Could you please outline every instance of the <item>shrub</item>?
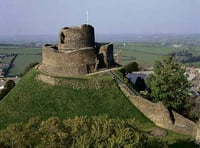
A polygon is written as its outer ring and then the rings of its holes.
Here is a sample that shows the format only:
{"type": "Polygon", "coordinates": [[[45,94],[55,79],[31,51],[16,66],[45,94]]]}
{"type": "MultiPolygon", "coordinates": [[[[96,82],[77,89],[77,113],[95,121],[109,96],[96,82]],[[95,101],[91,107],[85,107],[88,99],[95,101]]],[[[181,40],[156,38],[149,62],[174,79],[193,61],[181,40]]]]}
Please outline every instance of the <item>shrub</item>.
{"type": "Polygon", "coordinates": [[[15,85],[15,82],[12,80],[8,80],[5,84],[4,88],[0,93],[0,100],[4,98],[10,91],[15,85]]]}
{"type": "Polygon", "coordinates": [[[136,62],[132,62],[124,66],[124,72],[126,73],[130,73],[135,71],[139,71],[138,63],[136,62]]]}
{"type": "MultiPolygon", "coordinates": [[[[15,147],[19,148],[24,147],[145,147],[151,145],[153,141],[149,141],[147,136],[141,131],[139,127],[139,123],[133,119],[125,120],[114,119],[110,119],[106,116],[102,116],[98,117],[94,117],[90,118],[86,117],[75,117],[74,119],[60,120],[59,118],[53,117],[50,118],[45,121],[35,118],[30,119],[27,123],[20,123],[9,125],[7,128],[0,131],[0,139],[2,147],[15,147]]],[[[162,145],[161,141],[158,145],[162,145]]]]}

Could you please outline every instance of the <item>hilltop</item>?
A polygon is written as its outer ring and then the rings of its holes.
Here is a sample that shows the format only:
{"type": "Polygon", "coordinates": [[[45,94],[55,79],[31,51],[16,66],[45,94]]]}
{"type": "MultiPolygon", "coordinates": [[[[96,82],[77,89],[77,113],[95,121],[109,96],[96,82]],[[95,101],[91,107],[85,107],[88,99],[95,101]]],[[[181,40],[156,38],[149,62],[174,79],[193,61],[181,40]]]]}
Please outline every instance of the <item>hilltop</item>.
{"type": "Polygon", "coordinates": [[[54,85],[47,84],[41,81],[37,80],[37,76],[41,73],[33,68],[32,70],[28,72],[8,95],[4,99],[0,101],[0,128],[4,128],[6,126],[10,123],[25,121],[32,117],[39,117],[42,119],[48,119],[49,117],[56,116],[62,119],[78,116],[89,116],[108,115],[109,118],[121,118],[119,119],[135,118],[143,123],[151,124],[153,123],[149,120],[128,101],[122,93],[115,82],[110,75],[94,76],[70,78],[57,78],[63,82],[58,85],[54,85]]]}
{"type": "MultiPolygon", "coordinates": [[[[0,129],[4,129],[9,125],[13,123],[19,123],[21,122],[26,123],[32,118],[38,117],[42,120],[47,120],[52,117],[57,117],[62,120],[84,116],[88,118],[92,118],[95,116],[102,116],[106,115],[110,119],[116,119],[121,121],[119,122],[125,122],[130,119],[131,120],[136,120],[140,124],[141,130],[147,133],[157,127],[134,106],[128,100],[121,91],[116,83],[113,79],[112,76],[106,73],[102,74],[88,76],[74,77],[55,77],[58,83],[55,85],[48,84],[41,81],[36,78],[42,73],[36,70],[37,69],[33,69],[26,73],[23,77],[11,91],[4,99],[0,101],[0,129]]],[[[175,133],[171,131],[167,131],[167,137],[162,137],[162,141],[166,142],[170,145],[181,145],[194,146],[189,136],[184,135],[175,133]]],[[[160,139],[158,136],[152,139],[158,140],[160,139]]]]}

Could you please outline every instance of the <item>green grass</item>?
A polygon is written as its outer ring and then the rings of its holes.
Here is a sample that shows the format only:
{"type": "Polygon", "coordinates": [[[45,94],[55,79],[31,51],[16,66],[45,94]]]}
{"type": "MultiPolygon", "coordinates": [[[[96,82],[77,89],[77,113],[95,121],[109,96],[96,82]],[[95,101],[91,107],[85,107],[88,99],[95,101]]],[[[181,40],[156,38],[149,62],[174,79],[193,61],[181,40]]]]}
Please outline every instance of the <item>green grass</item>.
{"type": "Polygon", "coordinates": [[[155,60],[158,60],[162,59],[163,56],[165,56],[169,53],[176,50],[174,48],[166,47],[158,44],[142,43],[129,43],[125,46],[119,43],[116,43],[115,46],[115,51],[116,53],[121,51],[122,53],[122,64],[126,64],[132,61],[131,58],[127,60],[125,60],[129,57],[135,58],[135,62],[136,61],[141,65],[147,65],[149,66],[154,64],[155,60]]]}
{"type": "Polygon", "coordinates": [[[2,46],[3,49],[0,50],[0,54],[7,54],[11,53],[16,54],[20,54],[24,55],[31,54],[36,55],[37,54],[41,54],[42,51],[41,48],[30,48],[26,47],[28,48],[22,47],[8,47],[10,46],[6,47],[5,45],[4,49],[2,46]]]}
{"type": "MultiPolygon", "coordinates": [[[[40,117],[43,121],[53,116],[58,117],[62,119],[72,118],[76,116],[87,116],[89,117],[102,115],[106,115],[110,118],[129,119],[135,119],[140,122],[140,124],[143,130],[146,131],[156,126],[147,118],[135,107],[134,107],[122,93],[119,89],[117,85],[110,75],[95,76],[67,78],[59,78],[59,80],[63,82],[56,86],[52,86],[35,79],[39,72],[33,69],[22,78],[11,92],[4,99],[0,101],[0,129],[5,128],[8,124],[12,123],[21,122],[27,122],[30,118],[35,117],[40,117]],[[96,87],[96,82],[98,82],[98,87],[96,87]]],[[[193,146],[189,136],[183,135],[169,131],[168,130],[168,135],[161,140],[173,146],[178,141],[181,146],[188,144],[189,146],[193,146]]]]}
{"type": "Polygon", "coordinates": [[[41,55],[18,55],[13,63],[12,67],[9,72],[8,75],[10,76],[14,76],[19,75],[24,72],[25,68],[31,64],[32,63],[37,62],[41,62],[42,58],[41,55]]]}
{"type": "Polygon", "coordinates": [[[162,141],[164,141],[168,143],[168,144],[173,146],[174,144],[175,146],[175,143],[179,144],[177,143],[181,144],[182,141],[182,145],[184,142],[184,144],[188,144],[192,146],[195,144],[193,143],[192,143],[190,138],[192,138],[188,136],[183,134],[176,133],[170,130],[167,130],[168,134],[166,137],[162,137],[162,141]]]}
{"type": "Polygon", "coordinates": [[[90,84],[94,79],[99,82],[99,84],[103,86],[101,89],[91,88],[84,88],[78,89],[69,87],[68,85],[52,86],[44,83],[35,79],[37,72],[34,70],[29,71],[17,85],[0,103],[0,128],[6,127],[9,123],[13,123],[22,121],[26,121],[32,117],[38,116],[42,119],[46,119],[53,116],[57,116],[63,119],[70,117],[81,116],[95,116],[107,114],[111,118],[119,118],[124,119],[131,118],[135,118],[146,126],[154,126],[152,122],[148,119],[129,102],[121,92],[112,78],[107,76],[104,79],[103,76],[99,78],[92,77],[82,78],[65,78],[64,81],[70,80],[75,83],[80,82],[83,84],[90,84]]]}
{"type": "Polygon", "coordinates": [[[145,66],[144,65],[148,66],[152,66],[156,60],[160,60],[164,57],[162,56],[167,56],[168,54],[172,52],[184,50],[188,50],[190,52],[195,56],[199,56],[200,54],[200,47],[194,47],[190,48],[186,47],[174,48],[175,47],[164,46],[160,44],[154,43],[127,43],[126,46],[123,46],[122,43],[115,43],[114,46],[114,52],[117,53],[121,52],[122,54],[122,65],[126,64],[132,61],[135,61],[139,63],[139,65],[145,66]]]}
{"type": "Polygon", "coordinates": [[[42,60],[41,52],[42,52],[41,48],[32,48],[28,47],[14,46],[0,46],[1,50],[0,49],[0,54],[17,54],[17,56],[8,74],[8,76],[14,76],[19,75],[24,72],[25,68],[31,64],[31,63],[38,62],[40,63],[42,60]]]}

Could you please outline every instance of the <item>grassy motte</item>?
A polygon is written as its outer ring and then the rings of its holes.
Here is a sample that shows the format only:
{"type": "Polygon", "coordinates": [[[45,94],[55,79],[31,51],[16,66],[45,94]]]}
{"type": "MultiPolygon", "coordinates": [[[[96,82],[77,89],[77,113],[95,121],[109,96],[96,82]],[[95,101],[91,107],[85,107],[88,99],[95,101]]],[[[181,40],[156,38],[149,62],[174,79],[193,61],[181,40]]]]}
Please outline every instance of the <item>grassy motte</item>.
{"type": "Polygon", "coordinates": [[[38,72],[33,69],[26,74],[15,87],[4,99],[0,101],[0,128],[4,128],[10,123],[12,123],[24,121],[28,121],[29,118],[38,116],[42,119],[48,119],[49,117],[56,116],[62,119],[78,116],[89,116],[108,115],[109,118],[118,118],[122,119],[133,118],[137,119],[140,122],[144,123],[148,126],[153,126],[152,122],[148,119],[126,99],[111,76],[107,75],[103,76],[95,76],[75,78],[58,78],[62,83],[57,86],[52,86],[36,79],[38,72]]]}
{"type": "MultiPolygon", "coordinates": [[[[29,118],[38,117],[42,120],[46,120],[52,117],[58,117],[63,120],[66,119],[73,118],[77,116],[86,116],[89,118],[93,118],[93,116],[100,116],[105,115],[109,118],[115,119],[117,118],[123,122],[127,119],[135,120],[139,121],[140,126],[142,131],[149,131],[147,130],[156,127],[152,122],[141,113],[138,109],[134,107],[122,93],[115,82],[110,75],[82,77],[76,78],[56,78],[60,81],[59,85],[55,86],[50,85],[36,79],[39,72],[33,69],[34,70],[29,71],[3,100],[0,101],[0,129],[5,129],[10,123],[28,122],[29,118]]],[[[156,137],[152,137],[152,140],[161,140],[166,143],[172,146],[189,144],[189,146],[194,146],[189,136],[183,135],[168,131],[168,135],[165,137],[161,137],[162,139],[156,137]],[[178,144],[177,141],[181,141],[178,144]]]]}

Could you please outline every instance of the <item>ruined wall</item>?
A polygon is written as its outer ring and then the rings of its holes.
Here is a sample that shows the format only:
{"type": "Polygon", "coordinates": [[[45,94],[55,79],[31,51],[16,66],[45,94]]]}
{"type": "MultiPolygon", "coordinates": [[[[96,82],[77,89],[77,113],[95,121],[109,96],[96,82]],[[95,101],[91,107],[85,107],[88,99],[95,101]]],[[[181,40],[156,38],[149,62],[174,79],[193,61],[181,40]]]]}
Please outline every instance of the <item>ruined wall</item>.
{"type": "Polygon", "coordinates": [[[60,30],[59,37],[58,49],[61,50],[76,50],[83,47],[94,47],[95,43],[94,28],[92,26],[88,25],[83,25],[79,27],[66,27],[60,30]]]}
{"type": "Polygon", "coordinates": [[[161,102],[155,103],[152,102],[137,96],[134,96],[127,91],[123,86],[120,86],[120,88],[124,94],[125,94],[132,104],[133,104],[146,116],[158,125],[158,126],[163,127],[165,125],[171,125],[172,123],[171,119],[170,121],[170,116],[168,111],[165,107],[161,102]]]}
{"type": "Polygon", "coordinates": [[[195,139],[198,144],[200,144],[200,118],[199,120],[199,124],[198,122],[197,129],[196,138],[195,139]]]}
{"type": "Polygon", "coordinates": [[[116,66],[117,65],[114,60],[113,53],[113,44],[111,43],[96,43],[97,57],[98,57],[99,63],[98,67],[101,68],[111,68],[116,66]]]}
{"type": "Polygon", "coordinates": [[[102,79],[89,79],[86,77],[81,79],[79,78],[71,78],[71,76],[68,80],[68,78],[58,77],[51,76],[44,73],[40,73],[42,72],[40,70],[39,73],[37,75],[36,79],[40,80],[48,84],[55,86],[65,86],[69,88],[71,88],[75,90],[87,90],[85,91],[92,90],[96,90],[103,89],[105,87],[105,83],[111,87],[112,87],[113,83],[113,81],[102,79]]]}
{"type": "Polygon", "coordinates": [[[37,79],[46,83],[54,86],[55,84],[56,86],[57,80],[56,82],[56,77],[53,77],[48,75],[42,74],[38,74],[37,77],[37,79]]]}
{"type": "Polygon", "coordinates": [[[157,125],[163,128],[169,129],[179,133],[190,135],[197,139],[198,137],[197,128],[197,124],[190,120],[175,112],[173,112],[174,117],[175,119],[175,123],[173,124],[171,120],[169,111],[167,109],[163,104],[162,102],[154,103],[148,100],[141,97],[131,95],[121,84],[120,88],[125,95],[126,95],[132,104],[133,104],[146,116],[157,125]]]}
{"type": "Polygon", "coordinates": [[[47,73],[51,75],[60,76],[72,76],[83,75],[93,71],[96,60],[95,49],[91,47],[83,48],[82,48],[79,50],[64,52],[59,52],[55,47],[48,45],[46,46],[44,46],[42,50],[42,59],[43,57],[42,63],[39,68],[42,71],[47,73]]]}
{"type": "Polygon", "coordinates": [[[196,124],[192,121],[186,118],[174,111],[173,112],[173,116],[174,114],[175,121],[174,125],[173,125],[177,132],[180,130],[182,130],[179,132],[184,131],[184,133],[191,133],[191,136],[192,134],[195,138],[197,128],[197,124],[196,124]]]}
{"type": "Polygon", "coordinates": [[[96,48],[94,32],[94,28],[90,25],[83,25],[79,27],[66,27],[62,29],[59,34],[59,41],[58,45],[52,46],[54,45],[46,45],[43,47],[42,56],[43,59],[39,69],[42,71],[55,76],[74,76],[83,75],[94,72],[101,68],[109,68],[114,67],[117,65],[114,61],[113,54],[113,44],[97,44],[101,46],[97,47],[96,48]]]}
{"type": "Polygon", "coordinates": [[[104,58],[104,62],[106,66],[107,68],[108,66],[108,68],[113,66],[115,64],[113,56],[113,44],[109,43],[109,44],[102,45],[99,50],[99,54],[102,54],[104,58]]]}

